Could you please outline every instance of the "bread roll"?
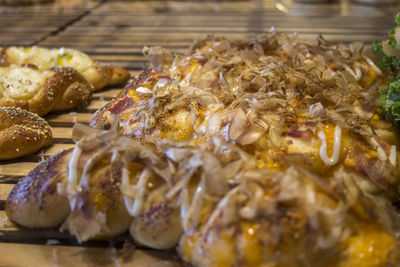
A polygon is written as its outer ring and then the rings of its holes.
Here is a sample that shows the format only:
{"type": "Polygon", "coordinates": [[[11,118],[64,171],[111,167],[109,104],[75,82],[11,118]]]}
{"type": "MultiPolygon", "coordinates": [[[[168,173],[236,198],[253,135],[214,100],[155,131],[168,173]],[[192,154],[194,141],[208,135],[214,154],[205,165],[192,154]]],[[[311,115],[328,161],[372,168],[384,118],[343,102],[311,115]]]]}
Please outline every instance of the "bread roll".
{"type": "Polygon", "coordinates": [[[52,134],[51,129],[47,122],[36,114],[27,111],[16,107],[0,107],[0,160],[16,158],[38,151],[42,147],[50,145],[52,141],[52,134]]]}
{"type": "Polygon", "coordinates": [[[98,156],[92,154],[93,150],[88,152],[83,152],[79,158],[78,171],[81,174],[79,178],[80,189],[73,198],[74,198],[71,212],[63,226],[80,241],[84,241],[97,238],[111,238],[127,231],[131,221],[131,217],[125,208],[122,196],[119,187],[121,176],[121,166],[111,163],[111,155],[106,153],[96,160],[92,160],[98,156]],[[89,161],[94,162],[93,166],[89,161]]]}
{"type": "Polygon", "coordinates": [[[65,110],[85,104],[91,95],[93,88],[77,71],[72,68],[57,67],[52,69],[41,71],[34,66],[28,65],[25,67],[0,67],[0,106],[16,106],[38,114],[42,116],[53,110],[65,110]]]}
{"type": "Polygon", "coordinates": [[[10,220],[20,225],[31,228],[46,228],[55,227],[61,224],[65,219],[69,213],[69,204],[67,198],[57,193],[57,184],[68,175],[67,169],[70,156],[72,150],[66,150],[50,158],[46,161],[42,163],[34,169],[13,188],[6,202],[6,211],[10,220]]]}
{"type": "Polygon", "coordinates": [[[169,249],[175,247],[183,233],[181,222],[179,206],[175,205],[172,200],[167,200],[164,195],[166,190],[158,189],[150,193],[146,200],[141,213],[133,219],[132,223],[129,229],[132,237],[137,243],[156,249],[169,249]]]}
{"type": "Polygon", "coordinates": [[[69,67],[73,68],[83,75],[88,82],[93,85],[94,89],[97,90],[104,88],[105,86],[118,84],[127,81],[130,75],[128,71],[119,67],[113,66],[105,66],[98,63],[91,58],[86,54],[74,49],[65,48],[55,49],[51,49],[33,46],[35,47],[12,47],[0,49],[0,66],[14,64],[18,66],[22,66],[28,64],[32,64],[38,67],[39,70],[46,70],[57,66],[62,67],[69,67]]]}
{"type": "Polygon", "coordinates": [[[119,84],[124,82],[128,80],[130,76],[129,72],[122,68],[115,66],[104,66],[94,62],[93,66],[84,71],[82,71],[82,75],[93,85],[95,90],[100,90],[106,86],[119,84]]]}

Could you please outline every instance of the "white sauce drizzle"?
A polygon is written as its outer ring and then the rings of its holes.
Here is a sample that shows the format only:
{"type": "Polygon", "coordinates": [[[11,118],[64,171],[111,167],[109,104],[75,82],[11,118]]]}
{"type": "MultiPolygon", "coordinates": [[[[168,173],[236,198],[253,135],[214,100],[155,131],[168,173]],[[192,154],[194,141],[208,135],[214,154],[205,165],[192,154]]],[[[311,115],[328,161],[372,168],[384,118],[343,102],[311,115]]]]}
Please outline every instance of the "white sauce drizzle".
{"type": "Polygon", "coordinates": [[[374,70],[378,75],[382,75],[382,72],[381,71],[375,64],[371,59],[365,56],[363,57],[366,61],[374,70]]]}
{"type": "Polygon", "coordinates": [[[354,69],[356,76],[356,80],[359,81],[361,79],[362,75],[361,68],[360,70],[360,65],[361,64],[358,63],[354,64],[354,69]]]}
{"type": "Polygon", "coordinates": [[[379,144],[376,140],[375,138],[371,138],[371,141],[372,143],[376,148],[378,155],[379,159],[382,161],[387,161],[387,159],[388,159],[386,154],[382,147],[379,144]]]}
{"type": "Polygon", "coordinates": [[[345,70],[349,73],[357,80],[357,75],[355,73],[349,66],[345,65],[343,66],[345,66],[345,70]]]}
{"type": "Polygon", "coordinates": [[[397,158],[397,154],[396,147],[397,146],[393,145],[392,144],[389,156],[389,160],[391,164],[395,167],[396,167],[397,158]]]}
{"type": "Polygon", "coordinates": [[[323,130],[318,131],[318,136],[320,139],[322,143],[320,149],[320,157],[325,164],[328,165],[334,165],[338,162],[340,154],[341,143],[341,139],[342,131],[341,127],[337,125],[336,127],[335,125],[334,135],[334,139],[333,152],[331,156],[332,157],[328,157],[327,152],[327,147],[326,138],[325,134],[323,130]]]}
{"type": "Polygon", "coordinates": [[[198,222],[200,213],[201,207],[203,203],[203,197],[205,190],[205,178],[203,177],[197,187],[191,203],[189,209],[185,212],[181,212],[181,216],[184,216],[182,222],[183,229],[186,231],[189,231],[191,227],[196,227],[198,222]]]}
{"type": "MultiPolygon", "coordinates": [[[[146,191],[146,184],[147,184],[151,174],[151,172],[147,167],[141,174],[138,181],[137,185],[132,186],[130,192],[133,193],[128,195],[125,191],[124,194],[124,201],[126,208],[128,212],[131,216],[137,216],[141,210],[144,202],[144,198],[146,191]]],[[[122,185],[127,186],[131,186],[129,179],[129,172],[127,168],[123,168],[122,173],[122,185]]]]}
{"type": "Polygon", "coordinates": [[[257,185],[256,185],[255,192],[253,192],[253,196],[249,202],[245,206],[240,209],[240,216],[243,218],[251,220],[254,219],[257,215],[260,205],[260,204],[263,199],[264,195],[264,191],[257,185]]]}
{"type": "Polygon", "coordinates": [[[382,161],[387,161],[388,159],[390,163],[394,166],[396,166],[397,158],[397,154],[396,145],[391,145],[390,151],[389,154],[389,158],[387,155],[383,148],[382,148],[376,140],[375,138],[371,138],[370,140],[373,145],[374,145],[376,149],[378,154],[378,158],[382,161]]]}
{"type": "Polygon", "coordinates": [[[76,194],[79,190],[80,189],[78,183],[78,169],[77,167],[79,158],[82,152],[78,144],[76,144],[71,156],[68,166],[69,169],[68,178],[67,190],[71,211],[75,205],[75,200],[76,200],[75,196],[76,194]]]}
{"type": "Polygon", "coordinates": [[[239,187],[238,186],[234,188],[225,195],[223,199],[222,199],[218,202],[217,206],[204,227],[203,232],[206,233],[207,233],[213,224],[214,222],[220,215],[229,203],[230,200],[232,196],[233,196],[239,191],[239,187]]]}

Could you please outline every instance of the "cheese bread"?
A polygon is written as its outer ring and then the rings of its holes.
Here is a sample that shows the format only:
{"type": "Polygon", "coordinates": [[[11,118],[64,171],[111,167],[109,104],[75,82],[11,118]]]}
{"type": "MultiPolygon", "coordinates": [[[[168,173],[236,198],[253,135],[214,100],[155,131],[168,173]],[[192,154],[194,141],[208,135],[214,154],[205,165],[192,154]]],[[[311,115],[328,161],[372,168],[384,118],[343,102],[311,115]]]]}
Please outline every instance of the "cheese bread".
{"type": "Polygon", "coordinates": [[[72,68],[66,67],[57,67],[41,71],[35,67],[29,66],[21,67],[9,66],[7,67],[0,67],[0,106],[19,107],[40,115],[46,115],[49,111],[65,110],[86,104],[94,89],[79,72],[72,68]]]}
{"type": "Polygon", "coordinates": [[[57,66],[74,68],[86,78],[93,86],[96,91],[109,85],[113,85],[122,83],[128,80],[129,74],[127,70],[114,66],[105,66],[96,62],[86,54],[77,50],[67,48],[51,49],[33,46],[35,47],[16,47],[2,48],[0,51],[0,66],[8,66],[12,65],[21,66],[29,65],[37,67],[40,70],[46,70],[57,66]]]}

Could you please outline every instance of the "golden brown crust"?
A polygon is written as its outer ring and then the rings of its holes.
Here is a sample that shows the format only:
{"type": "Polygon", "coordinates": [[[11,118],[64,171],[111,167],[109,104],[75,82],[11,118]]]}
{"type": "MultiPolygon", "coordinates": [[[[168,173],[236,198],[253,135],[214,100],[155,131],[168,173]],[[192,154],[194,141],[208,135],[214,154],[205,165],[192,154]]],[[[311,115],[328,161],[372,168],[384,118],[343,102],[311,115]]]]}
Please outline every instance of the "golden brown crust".
{"type": "Polygon", "coordinates": [[[71,68],[55,68],[57,73],[63,82],[62,87],[64,87],[63,94],[58,100],[55,105],[52,109],[52,111],[66,110],[80,106],[81,106],[87,103],[91,96],[93,91],[93,87],[88,82],[80,73],[75,70],[71,68]]]}
{"type": "Polygon", "coordinates": [[[65,150],[42,163],[34,169],[13,188],[6,202],[6,211],[9,218],[14,222],[23,226],[31,228],[41,228],[56,227],[64,221],[69,212],[68,198],[59,195],[57,192],[57,183],[67,174],[68,161],[72,150],[65,150]]]}
{"type": "Polygon", "coordinates": [[[110,116],[110,109],[114,106],[120,102],[121,98],[117,98],[113,100],[112,100],[106,104],[98,110],[95,113],[92,117],[90,124],[91,127],[105,130],[110,129],[111,125],[109,122],[108,116],[110,116]]]}
{"type": "Polygon", "coordinates": [[[122,68],[114,66],[110,67],[111,66],[104,66],[96,63],[94,67],[89,68],[81,73],[93,86],[95,90],[99,90],[109,85],[114,85],[122,83],[128,80],[130,76],[129,72],[122,68]]]}
{"type": "Polygon", "coordinates": [[[8,48],[0,48],[0,66],[9,66],[13,64],[18,66],[28,64],[35,64],[39,66],[41,71],[57,66],[72,67],[79,71],[88,82],[93,86],[95,90],[100,90],[106,86],[119,84],[125,82],[129,79],[130,75],[128,71],[120,67],[103,65],[95,61],[86,54],[73,49],[49,49],[41,47],[12,47],[8,48]],[[67,55],[76,54],[78,59],[71,63],[67,58],[65,63],[62,58],[57,58],[64,53],[67,55]],[[43,63],[43,57],[50,57],[50,59],[46,59],[43,63]],[[54,58],[54,53],[58,54],[56,58],[54,58]],[[14,53],[11,51],[19,51],[18,53],[14,53]]]}
{"type": "Polygon", "coordinates": [[[6,52],[6,48],[0,48],[0,66],[7,66],[9,65],[7,56],[6,52]]]}
{"type": "Polygon", "coordinates": [[[72,68],[63,68],[57,67],[50,70],[54,73],[47,78],[44,84],[32,98],[25,100],[13,99],[5,94],[0,97],[0,106],[19,107],[42,116],[46,115],[50,111],[70,109],[85,104],[90,97],[93,89],[91,85],[83,78],[81,74],[72,68]]]}
{"type": "Polygon", "coordinates": [[[27,111],[16,107],[0,107],[0,160],[16,158],[19,157],[36,152],[42,147],[50,145],[52,141],[52,134],[51,129],[47,122],[36,114],[27,111]]]}
{"type": "Polygon", "coordinates": [[[128,71],[120,67],[114,66],[112,66],[112,74],[110,82],[110,85],[114,85],[122,83],[127,81],[130,77],[130,75],[128,71]]]}
{"type": "Polygon", "coordinates": [[[169,249],[175,247],[183,233],[180,217],[180,211],[179,207],[173,204],[173,201],[169,200],[162,196],[158,190],[146,198],[146,202],[141,213],[136,217],[133,220],[129,230],[132,237],[137,243],[156,249],[169,249]]]}
{"type": "MultiPolygon", "coordinates": [[[[70,214],[62,227],[68,229],[70,233],[78,237],[79,240],[84,241],[95,238],[110,238],[126,232],[130,224],[132,219],[125,207],[119,187],[121,178],[121,166],[113,166],[109,161],[110,154],[101,160],[104,165],[95,165],[86,175],[82,177],[80,192],[76,196],[76,201],[70,214]]],[[[79,165],[86,163],[88,155],[84,155],[79,160],[79,165]]]]}
{"type": "Polygon", "coordinates": [[[146,83],[150,83],[158,78],[156,77],[163,74],[152,69],[147,69],[140,74],[138,78],[134,78],[130,80],[123,90],[121,90],[117,97],[106,104],[98,110],[95,113],[92,117],[90,124],[90,126],[95,128],[108,130],[111,127],[110,122],[113,121],[109,118],[113,115],[119,114],[122,110],[130,105],[128,104],[133,104],[133,102],[127,95],[130,90],[135,89],[140,86],[146,83]]]}

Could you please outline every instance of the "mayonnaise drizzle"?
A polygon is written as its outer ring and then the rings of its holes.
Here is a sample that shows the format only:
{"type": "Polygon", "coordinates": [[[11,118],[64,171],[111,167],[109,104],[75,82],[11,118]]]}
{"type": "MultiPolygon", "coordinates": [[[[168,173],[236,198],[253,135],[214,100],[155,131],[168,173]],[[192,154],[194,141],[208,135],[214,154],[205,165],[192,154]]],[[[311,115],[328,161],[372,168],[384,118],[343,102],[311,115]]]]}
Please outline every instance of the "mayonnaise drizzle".
{"type": "Polygon", "coordinates": [[[318,136],[320,139],[322,143],[320,149],[320,157],[323,162],[327,165],[334,165],[338,162],[340,154],[341,143],[341,139],[342,131],[341,127],[337,125],[336,127],[335,125],[334,135],[334,139],[333,152],[331,156],[332,157],[328,157],[327,152],[327,147],[326,138],[325,134],[323,130],[318,131],[318,136]]]}
{"type": "Polygon", "coordinates": [[[395,168],[396,166],[397,158],[397,154],[396,147],[397,146],[393,145],[392,144],[389,156],[389,161],[395,168]]]}
{"type": "MultiPolygon", "coordinates": [[[[151,171],[147,167],[141,174],[137,185],[133,185],[130,190],[133,195],[129,196],[124,192],[124,201],[126,208],[128,212],[131,216],[137,216],[141,210],[143,205],[145,193],[146,193],[146,186],[151,175],[151,171]]],[[[129,179],[129,172],[127,168],[123,168],[122,173],[122,184],[126,186],[128,185],[131,186],[129,179]]]]}
{"type": "Polygon", "coordinates": [[[76,200],[75,196],[77,192],[78,192],[80,188],[78,184],[78,171],[77,164],[78,166],[78,161],[82,152],[78,144],[76,144],[68,164],[69,171],[68,176],[67,192],[68,194],[69,202],[71,210],[72,210],[75,205],[75,200],[76,200]]]}
{"type": "Polygon", "coordinates": [[[372,143],[376,148],[378,155],[379,159],[382,161],[387,161],[387,159],[388,159],[386,154],[382,147],[379,144],[376,140],[375,138],[371,138],[371,141],[372,143]]]}
{"type": "Polygon", "coordinates": [[[232,197],[239,192],[239,186],[237,186],[227,193],[218,203],[215,209],[209,218],[203,230],[204,233],[207,233],[216,220],[220,215],[229,203],[230,202],[232,197]]]}
{"type": "Polygon", "coordinates": [[[203,176],[200,182],[197,187],[191,203],[189,209],[185,212],[186,211],[181,211],[182,221],[183,230],[188,231],[193,227],[196,227],[199,219],[201,207],[203,204],[203,197],[205,190],[205,179],[203,176]]]}

